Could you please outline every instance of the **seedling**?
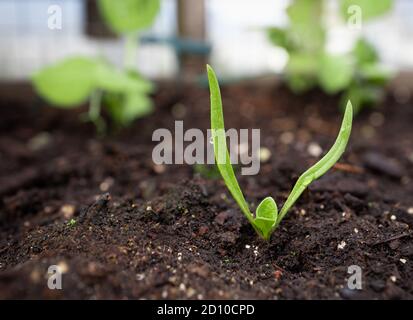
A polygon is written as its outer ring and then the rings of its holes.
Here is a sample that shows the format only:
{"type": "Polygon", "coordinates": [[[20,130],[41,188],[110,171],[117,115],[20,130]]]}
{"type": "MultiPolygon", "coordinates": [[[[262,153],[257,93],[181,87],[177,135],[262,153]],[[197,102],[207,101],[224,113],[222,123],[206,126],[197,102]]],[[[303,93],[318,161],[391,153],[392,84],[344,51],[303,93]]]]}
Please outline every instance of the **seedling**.
{"type": "Polygon", "coordinates": [[[112,65],[101,58],[85,57],[71,57],[45,68],[34,75],[33,80],[34,87],[39,94],[52,105],[61,108],[73,108],[89,100],[89,111],[86,117],[95,124],[98,131],[102,133],[105,129],[105,123],[101,116],[101,107],[104,106],[114,122],[118,126],[125,126],[129,124],[135,119],[146,115],[152,111],[152,102],[149,96],[153,89],[153,85],[136,71],[135,65],[139,31],[151,25],[159,9],[159,0],[99,0],[98,4],[101,13],[107,25],[116,33],[125,38],[125,53],[123,70],[118,70],[112,65]]]}
{"type": "Polygon", "coordinates": [[[67,224],[67,226],[72,227],[76,224],[76,220],[72,218],[67,224]]]}
{"type": "Polygon", "coordinates": [[[256,231],[263,239],[268,240],[273,232],[278,226],[287,213],[310,183],[317,179],[327,172],[339,159],[345,150],[351,132],[353,112],[352,103],[348,101],[340,131],[334,144],[325,156],[300,176],[279,213],[275,200],[270,196],[261,201],[256,210],[255,217],[251,212],[238,183],[231,164],[226,142],[222,103],[219,84],[213,69],[209,65],[207,67],[211,99],[211,126],[215,158],[218,169],[227,187],[243,213],[256,231]]]}
{"type": "MultiPolygon", "coordinates": [[[[391,75],[380,65],[378,56],[372,45],[362,38],[358,39],[353,49],[346,54],[332,54],[326,51],[326,30],[323,24],[322,14],[327,1],[323,0],[293,0],[291,4],[287,9],[289,24],[286,28],[269,28],[268,33],[271,42],[287,51],[289,56],[285,71],[285,81],[292,90],[298,93],[306,91],[316,86],[320,87],[328,94],[342,93],[341,105],[343,108],[349,99],[353,102],[356,113],[360,108],[369,105],[374,105],[383,95],[383,88],[391,75]]],[[[384,14],[389,11],[392,5],[392,0],[384,0],[379,3],[375,0],[340,0],[340,11],[344,23],[351,23],[351,20],[359,19],[361,23],[384,14]],[[358,17],[357,12],[352,14],[354,8],[360,10],[358,17]]]]}

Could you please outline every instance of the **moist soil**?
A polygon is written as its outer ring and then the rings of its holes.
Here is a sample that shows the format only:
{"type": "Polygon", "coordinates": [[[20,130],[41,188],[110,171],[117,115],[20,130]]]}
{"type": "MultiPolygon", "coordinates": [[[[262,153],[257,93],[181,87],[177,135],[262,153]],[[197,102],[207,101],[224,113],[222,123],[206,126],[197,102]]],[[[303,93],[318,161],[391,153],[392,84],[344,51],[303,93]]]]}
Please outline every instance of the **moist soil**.
{"type": "MultiPolygon", "coordinates": [[[[61,110],[48,107],[31,94],[17,92],[0,98],[0,298],[135,299],[413,299],[413,100],[398,102],[390,92],[377,108],[364,110],[355,119],[351,140],[347,150],[337,166],[309,187],[286,217],[268,242],[259,239],[230,196],[222,180],[214,178],[214,169],[184,165],[154,165],[152,161],[152,132],[158,128],[174,128],[174,120],[183,120],[185,129],[194,128],[207,129],[209,124],[209,93],[207,87],[160,85],[154,99],[156,107],[153,115],[136,121],[132,127],[101,138],[96,136],[92,125],[78,120],[82,110],[61,110]],[[62,273],[62,290],[48,290],[48,267],[59,264],[62,273]],[[358,265],[362,272],[362,290],[352,290],[347,286],[348,267],[358,265]]],[[[295,96],[282,86],[245,83],[223,87],[223,100],[227,128],[261,128],[261,145],[270,151],[271,157],[261,165],[259,175],[238,177],[247,200],[254,209],[261,199],[271,194],[281,206],[299,175],[319,158],[320,146],[324,153],[334,142],[341,120],[337,97],[328,97],[317,91],[295,96]]]]}

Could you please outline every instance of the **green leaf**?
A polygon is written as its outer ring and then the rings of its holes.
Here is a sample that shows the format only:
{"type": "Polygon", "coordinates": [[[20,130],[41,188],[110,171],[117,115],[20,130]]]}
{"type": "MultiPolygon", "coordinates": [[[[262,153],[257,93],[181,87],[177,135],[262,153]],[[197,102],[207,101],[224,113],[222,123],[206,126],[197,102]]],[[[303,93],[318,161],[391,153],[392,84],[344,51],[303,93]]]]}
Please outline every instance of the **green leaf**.
{"type": "Polygon", "coordinates": [[[101,89],[111,92],[132,92],[130,91],[148,92],[152,91],[153,87],[152,83],[146,80],[141,77],[130,72],[124,71],[120,71],[103,61],[97,65],[95,72],[96,85],[101,89]]]}
{"type": "Polygon", "coordinates": [[[370,84],[381,86],[385,85],[388,81],[390,78],[392,74],[391,72],[385,69],[380,65],[376,63],[372,63],[370,64],[366,64],[360,67],[358,71],[363,81],[367,81],[370,84]]]}
{"type": "Polygon", "coordinates": [[[335,93],[349,86],[350,82],[352,81],[353,73],[354,69],[349,58],[346,56],[336,56],[325,54],[320,58],[320,65],[318,73],[319,81],[322,88],[328,93],[335,93]]]}
{"type": "Polygon", "coordinates": [[[268,197],[261,201],[261,202],[257,208],[256,212],[256,216],[254,220],[255,225],[261,232],[264,238],[268,240],[271,234],[273,228],[277,220],[278,212],[277,205],[272,197],[268,197]]]}
{"type": "Polygon", "coordinates": [[[208,64],[207,68],[210,91],[211,107],[211,128],[216,164],[221,175],[229,190],[244,214],[252,224],[253,218],[236,178],[231,164],[226,142],[226,137],[224,123],[221,94],[217,78],[212,68],[208,64]]]}
{"type": "Polygon", "coordinates": [[[311,52],[318,52],[323,49],[325,42],[325,32],[322,23],[322,0],[296,0],[287,8],[287,12],[290,22],[289,31],[291,35],[291,40],[300,51],[311,52]]]}
{"type": "Polygon", "coordinates": [[[115,123],[121,126],[127,126],[136,119],[143,117],[147,115],[153,111],[153,105],[151,100],[145,93],[139,92],[130,92],[114,94],[115,93],[109,93],[105,95],[104,100],[104,106],[108,111],[115,123]]]}
{"type": "Polygon", "coordinates": [[[364,39],[359,39],[355,45],[353,51],[353,53],[356,59],[357,63],[357,64],[362,65],[368,63],[373,63],[378,61],[378,56],[376,51],[374,47],[368,42],[364,39]]]}
{"type": "Polygon", "coordinates": [[[113,31],[120,34],[131,33],[150,26],[153,22],[160,8],[160,0],[98,0],[99,8],[102,15],[106,22],[113,31]]]}
{"type": "Polygon", "coordinates": [[[361,10],[362,15],[362,19],[365,20],[371,19],[382,15],[390,11],[393,5],[393,1],[391,0],[341,0],[341,13],[344,19],[348,19],[348,18],[351,13],[348,12],[348,9],[352,6],[359,6],[361,10]]]}
{"type": "Polygon", "coordinates": [[[290,44],[289,37],[287,30],[275,27],[272,27],[268,29],[267,34],[269,39],[274,45],[282,47],[289,51],[290,50],[292,49],[290,44]]]}
{"type": "Polygon", "coordinates": [[[104,98],[104,104],[115,123],[121,126],[126,126],[136,119],[146,116],[153,111],[153,105],[152,101],[149,97],[149,93],[153,91],[153,86],[151,82],[143,78],[135,71],[130,71],[124,72],[122,77],[125,77],[123,85],[118,88],[116,87],[123,81],[115,81],[111,92],[107,93],[104,98]]]}
{"type": "Polygon", "coordinates": [[[309,75],[313,75],[317,73],[319,57],[315,55],[311,54],[303,53],[291,53],[286,67],[287,72],[292,74],[309,75]]]}
{"type": "Polygon", "coordinates": [[[302,53],[297,53],[293,52],[295,53],[290,53],[289,59],[285,69],[287,83],[291,90],[296,93],[300,93],[308,90],[313,87],[316,83],[316,77],[318,66],[318,56],[312,54],[302,53]]]}
{"type": "Polygon", "coordinates": [[[50,103],[58,107],[67,108],[75,107],[87,100],[95,86],[95,79],[96,61],[92,59],[84,57],[73,57],[43,69],[34,75],[32,80],[36,91],[50,103]]]}
{"type": "Polygon", "coordinates": [[[212,68],[208,64],[207,68],[211,97],[211,124],[212,134],[216,164],[221,175],[228,189],[246,217],[259,235],[268,241],[272,232],[278,225],[288,211],[294,204],[302,193],[310,183],[324,174],[338,161],[345,149],[350,136],[352,124],[352,104],[348,102],[339,134],[334,144],[327,154],[318,162],[300,176],[298,180],[286,201],[279,215],[276,203],[273,198],[269,197],[265,198],[259,205],[257,209],[255,219],[252,215],[234,173],[227,147],[221,96],[218,81],[212,68]]]}
{"type": "Polygon", "coordinates": [[[342,97],[340,105],[344,109],[345,104],[348,100],[352,101],[353,108],[354,110],[354,114],[357,114],[362,108],[367,106],[371,106],[377,103],[382,97],[384,92],[380,87],[372,85],[365,84],[363,85],[354,85],[349,88],[342,97]]]}
{"type": "Polygon", "coordinates": [[[353,110],[351,102],[348,101],[342,123],[339,134],[333,146],[324,157],[300,176],[283,206],[278,217],[277,222],[274,228],[279,224],[289,210],[294,204],[309,184],[323,175],[337,162],[345,150],[350,136],[352,126],[353,110]]]}

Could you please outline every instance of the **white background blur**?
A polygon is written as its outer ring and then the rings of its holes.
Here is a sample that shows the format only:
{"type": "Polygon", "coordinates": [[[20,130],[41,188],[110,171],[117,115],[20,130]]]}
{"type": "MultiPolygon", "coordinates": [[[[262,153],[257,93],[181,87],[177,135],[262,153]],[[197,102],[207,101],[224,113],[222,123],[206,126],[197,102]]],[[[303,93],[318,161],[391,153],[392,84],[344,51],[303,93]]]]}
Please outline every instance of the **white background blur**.
{"type": "MultiPolygon", "coordinates": [[[[122,39],[96,40],[85,35],[85,6],[83,0],[0,0],[0,80],[14,81],[27,79],[32,73],[43,66],[72,54],[101,55],[120,65],[122,57],[122,39]],[[54,4],[61,5],[63,14],[63,30],[49,30],[47,26],[48,15],[47,10],[49,6],[54,4]]],[[[212,45],[211,62],[221,75],[234,76],[247,76],[281,72],[287,58],[286,52],[269,44],[264,29],[270,26],[285,26],[288,20],[285,11],[290,0],[206,0],[207,41],[212,45]]],[[[394,8],[389,14],[371,22],[364,23],[361,32],[376,46],[385,65],[394,70],[413,70],[413,0],[395,0],[394,8]]],[[[164,78],[175,77],[177,70],[177,62],[173,48],[165,44],[150,44],[139,47],[138,66],[141,72],[152,78],[164,78]]],[[[348,28],[337,15],[336,0],[329,0],[324,21],[328,26],[328,50],[332,52],[344,52],[350,48],[357,34],[348,28]]],[[[172,36],[176,34],[176,0],[162,0],[162,8],[153,27],[145,33],[161,36],[172,36]]]]}

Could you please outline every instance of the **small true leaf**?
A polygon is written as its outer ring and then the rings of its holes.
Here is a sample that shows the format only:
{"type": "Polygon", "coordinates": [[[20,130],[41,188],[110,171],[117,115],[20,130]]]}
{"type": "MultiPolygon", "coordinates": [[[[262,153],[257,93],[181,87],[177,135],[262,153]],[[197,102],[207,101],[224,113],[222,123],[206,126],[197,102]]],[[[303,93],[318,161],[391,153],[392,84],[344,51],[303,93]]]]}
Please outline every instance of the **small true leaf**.
{"type": "Polygon", "coordinates": [[[256,215],[254,221],[257,228],[260,229],[265,239],[268,239],[271,234],[272,229],[277,221],[278,211],[276,203],[272,197],[267,197],[260,203],[256,210],[256,215]]]}

